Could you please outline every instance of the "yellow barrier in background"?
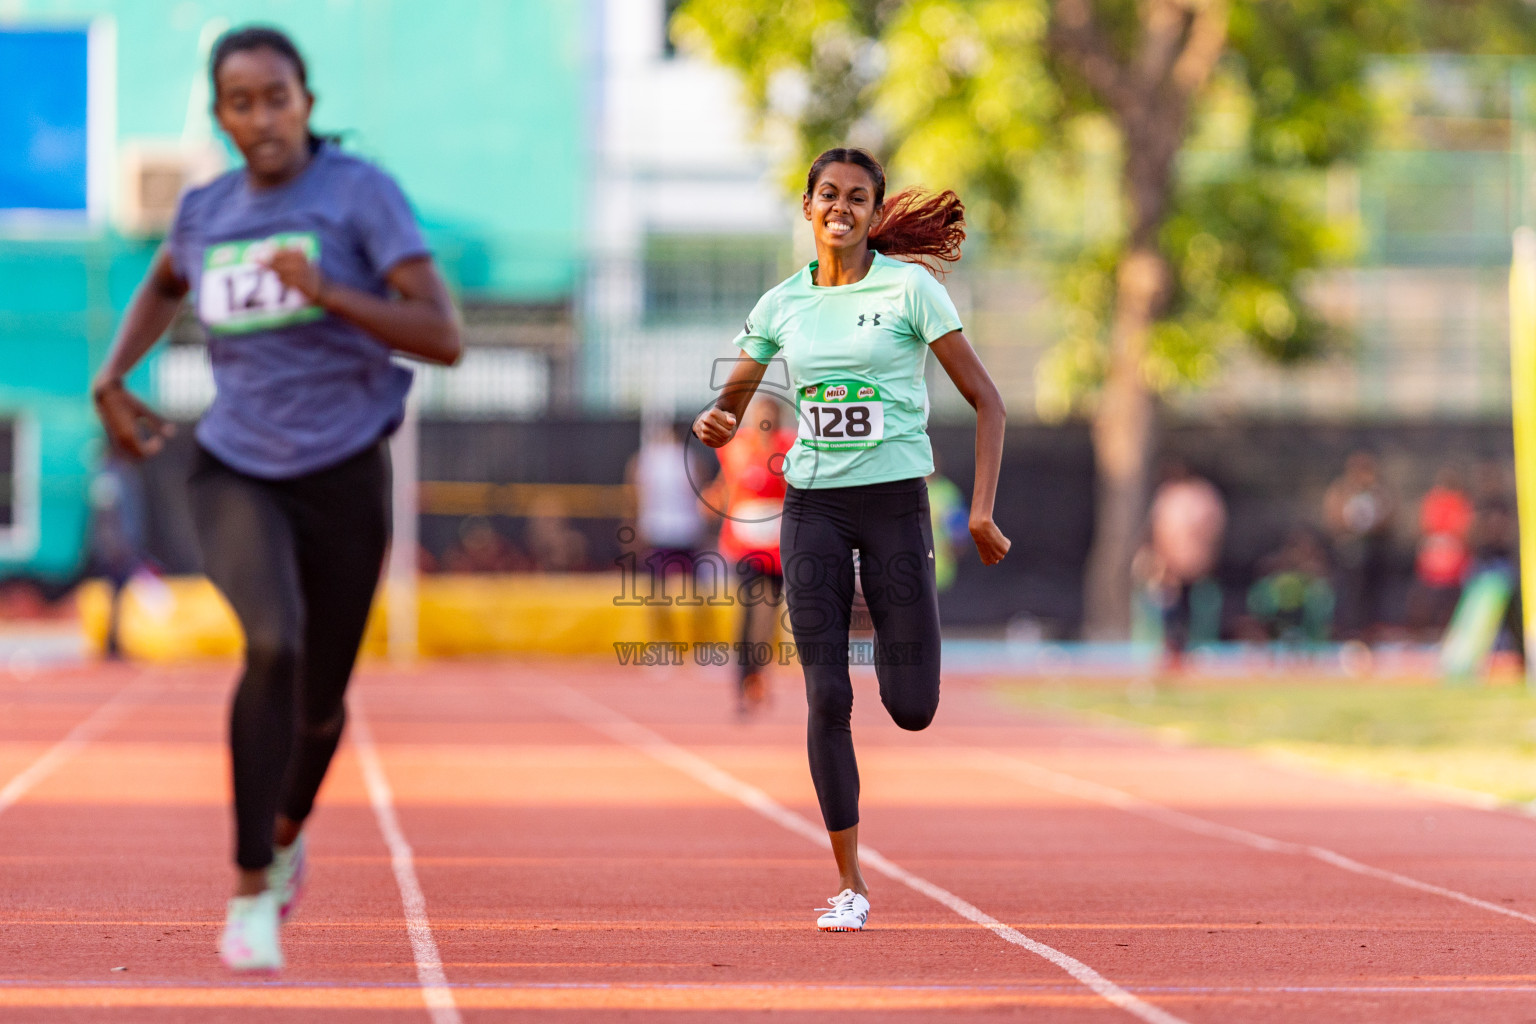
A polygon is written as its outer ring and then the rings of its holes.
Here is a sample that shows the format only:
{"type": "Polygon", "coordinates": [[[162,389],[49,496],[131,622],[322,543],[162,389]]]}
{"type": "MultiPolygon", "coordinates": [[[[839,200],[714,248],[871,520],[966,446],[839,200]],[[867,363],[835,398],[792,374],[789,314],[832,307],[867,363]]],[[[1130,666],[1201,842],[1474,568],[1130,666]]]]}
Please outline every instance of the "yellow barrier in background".
{"type": "MultiPolygon", "coordinates": [[[[740,606],[623,606],[613,603],[622,592],[618,573],[555,575],[426,575],[419,582],[419,647],[422,657],[462,657],[506,654],[615,655],[615,644],[651,641],[728,642],[735,640],[740,606]]],[[[123,591],[119,637],[124,654],[135,660],[155,662],[235,658],[241,653],[242,639],[234,615],[213,586],[204,577],[137,578],[123,591]]],[[[83,584],[76,595],[82,627],[91,650],[101,652],[106,637],[110,592],[106,582],[95,580],[83,584]]],[[[382,657],[386,651],[385,601],[375,600],[363,646],[364,656],[382,657]]]]}

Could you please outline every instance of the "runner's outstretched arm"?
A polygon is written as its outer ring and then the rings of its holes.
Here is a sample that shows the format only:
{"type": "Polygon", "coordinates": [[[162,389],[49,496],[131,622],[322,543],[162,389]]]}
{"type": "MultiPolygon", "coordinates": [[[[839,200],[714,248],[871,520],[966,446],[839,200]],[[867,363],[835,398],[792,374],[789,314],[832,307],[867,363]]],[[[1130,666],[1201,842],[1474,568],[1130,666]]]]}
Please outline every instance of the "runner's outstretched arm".
{"type": "Polygon", "coordinates": [[[992,520],[1003,445],[1006,411],[1000,393],[968,340],[957,329],[933,341],[930,348],[957,388],[977,414],[974,485],[970,512],[969,529],[984,564],[991,565],[1000,562],[1012,545],[992,520]]]}
{"type": "Polygon", "coordinates": [[[175,429],[125,388],[124,377],[168,329],[189,289],[188,282],[177,274],[167,249],[162,248],[155,257],[144,281],[131,300],[110,350],[92,385],[92,397],[107,434],[114,445],[132,458],[143,458],[156,454],[175,429]],[[141,425],[147,432],[147,437],[140,434],[141,425]]]}
{"type": "Polygon", "coordinates": [[[704,444],[718,449],[731,439],[768,366],[743,353],[734,365],[730,376],[713,405],[698,417],[693,426],[693,432],[704,444]]]}

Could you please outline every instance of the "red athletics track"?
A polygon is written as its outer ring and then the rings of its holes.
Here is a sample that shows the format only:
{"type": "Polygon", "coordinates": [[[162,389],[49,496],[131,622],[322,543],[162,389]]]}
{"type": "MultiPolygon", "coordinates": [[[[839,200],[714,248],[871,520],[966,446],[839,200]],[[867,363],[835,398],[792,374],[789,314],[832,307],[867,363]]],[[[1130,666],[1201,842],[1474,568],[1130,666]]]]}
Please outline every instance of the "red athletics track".
{"type": "Polygon", "coordinates": [[[223,716],[231,668],[65,671],[0,682],[0,1021],[732,1021],[776,1011],[773,1020],[962,1021],[1020,1017],[1035,1021],[1536,1022],[1536,821],[1428,802],[1399,792],[1294,772],[1238,753],[1166,748],[1129,734],[1028,717],[997,702],[985,680],[948,679],[938,723],[925,734],[902,734],[882,716],[870,677],[859,676],[856,732],[864,778],[864,838],[897,867],[870,873],[875,912],[864,934],[820,935],[810,922],[835,880],[828,853],[814,844],[816,814],[802,749],[803,705],[787,673],[771,716],[740,726],[727,714],[725,671],[546,662],[365,670],[356,692],[367,728],[351,730],[312,826],[312,888],[284,939],[291,966],[277,981],[230,977],[212,952],[228,883],[223,716]],[[392,865],[378,812],[415,851],[392,865]],[[410,935],[399,881],[423,893],[410,935]],[[364,782],[370,764],[381,771],[393,796],[364,782]]]}

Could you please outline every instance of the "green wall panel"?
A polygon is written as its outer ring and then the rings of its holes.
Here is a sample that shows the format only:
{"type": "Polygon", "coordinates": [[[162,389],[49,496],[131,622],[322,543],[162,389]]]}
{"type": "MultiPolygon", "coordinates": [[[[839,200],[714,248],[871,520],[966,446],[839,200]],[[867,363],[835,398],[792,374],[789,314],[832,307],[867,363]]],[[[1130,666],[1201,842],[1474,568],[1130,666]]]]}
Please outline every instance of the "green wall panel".
{"type": "Polygon", "coordinates": [[[576,283],[586,169],[585,89],[588,3],[537,0],[34,0],[12,0],[5,8],[17,24],[68,24],[110,16],[116,32],[118,138],[180,137],[196,85],[206,74],[197,46],[206,26],[257,22],[276,25],[291,34],[308,60],[311,87],[319,97],[313,122],[318,129],[343,133],[347,149],[379,162],[399,179],[439,245],[462,239],[489,256],[463,285],[487,298],[546,301],[569,297],[576,283]]]}
{"type": "MultiPolygon", "coordinates": [[[[462,293],[486,300],[547,302],[569,300],[577,283],[586,171],[587,3],[526,0],[10,0],[1,4],[8,26],[68,25],[109,18],[115,34],[117,140],[174,140],[201,120],[205,68],[198,41],[227,25],[261,21],[289,31],[308,60],[317,130],[342,133],[346,149],[376,161],[398,178],[413,203],[450,282],[462,293]]],[[[87,397],[88,382],[158,245],[155,240],[128,240],[111,233],[54,235],[34,225],[0,241],[0,415],[24,414],[40,429],[41,511],[39,546],[30,558],[0,558],[0,576],[22,572],[54,579],[65,579],[80,566],[88,515],[86,491],[103,443],[87,397]]],[[[153,355],[133,376],[137,386],[146,384],[153,355]]]]}

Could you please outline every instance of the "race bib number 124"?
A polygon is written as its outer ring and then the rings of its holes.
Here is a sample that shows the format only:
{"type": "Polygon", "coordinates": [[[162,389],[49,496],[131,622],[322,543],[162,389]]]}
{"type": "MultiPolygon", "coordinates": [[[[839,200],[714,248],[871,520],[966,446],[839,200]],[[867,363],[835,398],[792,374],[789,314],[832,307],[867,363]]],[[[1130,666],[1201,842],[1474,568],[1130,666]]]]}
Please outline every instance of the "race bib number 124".
{"type": "Polygon", "coordinates": [[[800,392],[798,438],[807,447],[820,450],[838,450],[876,447],[883,439],[883,402],[877,387],[871,383],[850,380],[828,382],[804,387],[800,392]]]}
{"type": "Polygon", "coordinates": [[[262,264],[279,248],[299,248],[312,263],[319,260],[319,241],[314,233],[286,233],[259,240],[227,242],[210,246],[206,249],[198,299],[199,318],[212,333],[233,334],[277,328],[315,320],[324,316],[324,311],[310,303],[301,292],[284,286],[275,273],[262,264]]]}

